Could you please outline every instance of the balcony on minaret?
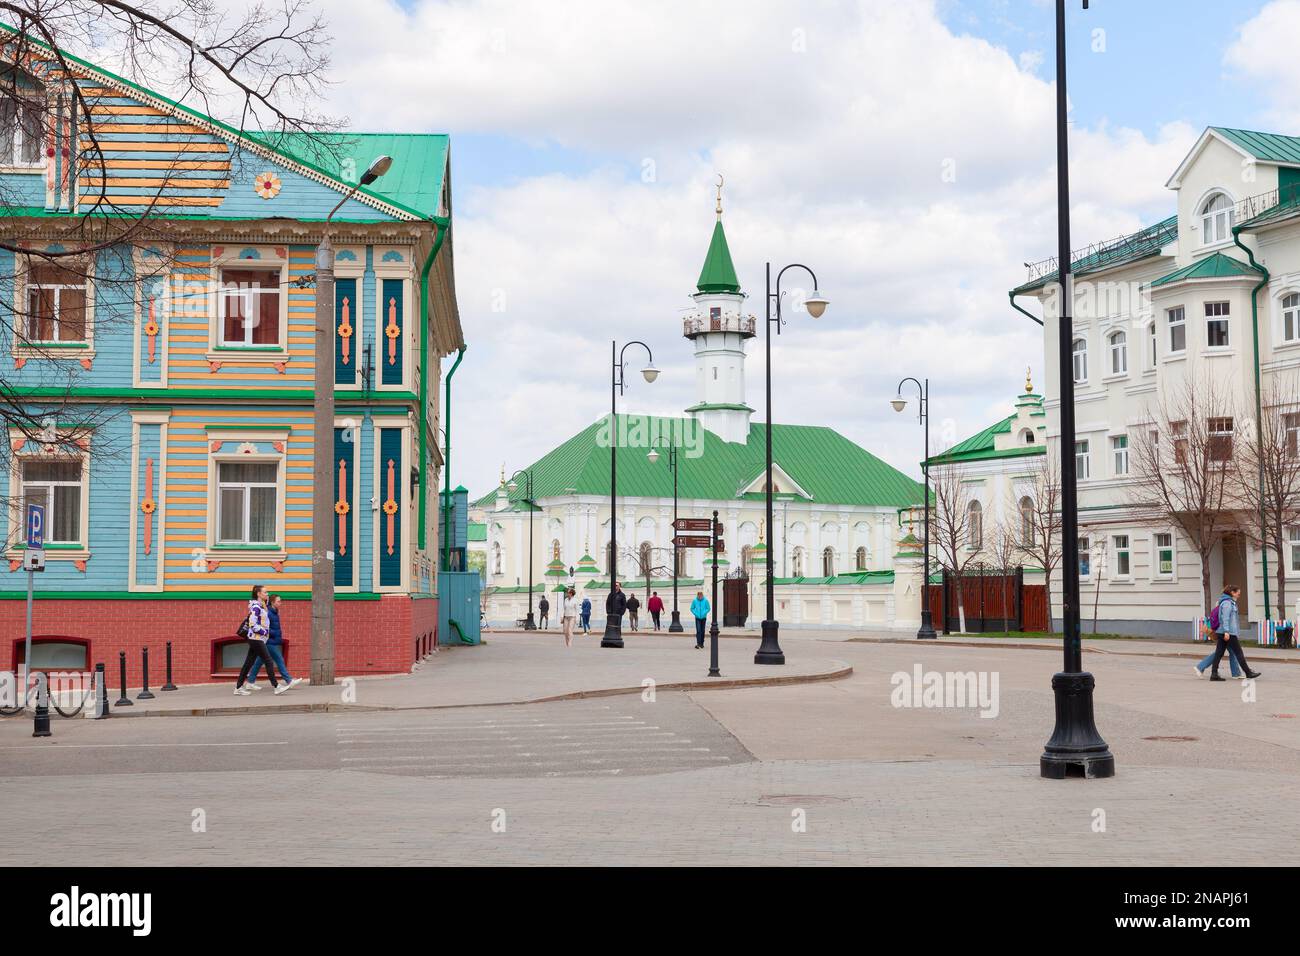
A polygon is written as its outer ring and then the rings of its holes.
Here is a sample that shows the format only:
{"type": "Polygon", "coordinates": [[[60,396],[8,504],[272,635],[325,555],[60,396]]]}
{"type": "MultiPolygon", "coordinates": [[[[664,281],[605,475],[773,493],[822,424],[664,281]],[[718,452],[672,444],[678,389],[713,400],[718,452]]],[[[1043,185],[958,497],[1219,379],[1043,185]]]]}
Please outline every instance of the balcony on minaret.
{"type": "Polygon", "coordinates": [[[756,336],[756,318],[752,315],[743,315],[739,313],[723,313],[715,308],[706,313],[702,312],[694,312],[686,315],[683,320],[683,336],[692,340],[700,335],[708,333],[735,333],[747,338],[756,336]]]}

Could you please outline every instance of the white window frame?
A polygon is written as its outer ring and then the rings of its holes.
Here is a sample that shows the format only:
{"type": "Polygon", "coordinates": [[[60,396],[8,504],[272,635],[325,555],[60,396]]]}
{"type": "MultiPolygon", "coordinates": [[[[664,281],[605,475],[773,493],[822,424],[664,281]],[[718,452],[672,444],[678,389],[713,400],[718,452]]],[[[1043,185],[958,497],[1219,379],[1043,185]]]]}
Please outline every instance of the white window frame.
{"type": "Polygon", "coordinates": [[[1147,323],[1145,330],[1145,337],[1146,359],[1145,370],[1153,371],[1158,367],[1159,356],[1157,323],[1153,320],[1147,323]]]}
{"type": "Polygon", "coordinates": [[[1300,411],[1282,412],[1282,422],[1287,450],[1292,458],[1300,458],[1300,411]]]}
{"type": "Polygon", "coordinates": [[[1112,472],[1115,477],[1123,477],[1128,475],[1130,471],[1130,452],[1127,434],[1110,435],[1110,448],[1112,455],[1112,472]]]}
{"type": "Polygon", "coordinates": [[[1175,306],[1165,310],[1166,322],[1169,332],[1169,355],[1182,355],[1186,353],[1187,341],[1186,310],[1184,306],[1175,306]],[[1175,344],[1175,332],[1181,332],[1181,344],[1175,344]]]}
{"type": "Polygon", "coordinates": [[[983,548],[984,534],[984,519],[982,502],[973,499],[967,506],[967,546],[969,551],[978,551],[983,548]]]}
{"type": "Polygon", "coordinates": [[[1017,511],[1020,522],[1020,547],[1025,548],[1031,548],[1036,547],[1036,522],[1035,505],[1031,495],[1022,495],[1017,503],[1017,511]]]}
{"type": "Polygon", "coordinates": [[[283,502],[279,499],[280,479],[278,463],[264,460],[251,460],[246,456],[242,458],[226,457],[217,460],[217,513],[216,518],[217,534],[215,547],[252,547],[273,548],[278,544],[278,540],[253,540],[251,536],[251,500],[253,489],[273,488],[277,496],[275,504],[277,512],[283,508],[283,502]],[[233,489],[242,492],[242,533],[239,539],[232,540],[221,537],[226,497],[224,493],[233,489]],[[275,478],[269,481],[226,481],[221,478],[225,466],[237,466],[245,464],[269,464],[274,467],[275,478]]]}
{"type": "Polygon", "coordinates": [[[1300,576],[1300,526],[1292,526],[1289,530],[1289,541],[1290,559],[1287,565],[1287,571],[1288,575],[1300,576]]]}
{"type": "Polygon", "coordinates": [[[1084,480],[1090,478],[1090,440],[1085,438],[1075,440],[1076,480],[1084,480]]]}
{"type": "Polygon", "coordinates": [[[209,350],[205,360],[211,362],[243,365],[258,364],[275,364],[284,362],[289,358],[288,335],[288,323],[290,280],[287,247],[283,257],[270,247],[230,245],[220,256],[213,256],[210,269],[211,291],[209,297],[209,350]],[[228,344],[224,338],[224,298],[221,279],[223,271],[240,269],[278,270],[280,274],[279,297],[279,326],[276,344],[252,344],[247,342],[252,330],[246,327],[245,344],[228,344]],[[240,254],[250,249],[257,253],[258,258],[240,258],[240,254]]]}
{"type": "Polygon", "coordinates": [[[1201,245],[1206,246],[1230,241],[1232,228],[1235,223],[1235,205],[1230,196],[1221,191],[1216,191],[1206,198],[1198,208],[1201,230],[1201,245]]]}
{"type": "Polygon", "coordinates": [[[1076,336],[1071,343],[1073,380],[1075,384],[1086,384],[1088,380],[1088,344],[1085,336],[1076,336]]]}
{"type": "Polygon", "coordinates": [[[1177,538],[1173,531],[1154,531],[1151,537],[1151,580],[1156,581],[1172,581],[1176,579],[1177,563],[1177,538]],[[1161,544],[1161,538],[1168,538],[1169,542],[1167,549],[1170,553],[1170,567],[1168,571],[1161,570],[1161,551],[1167,547],[1161,544]]]}
{"type": "Polygon", "coordinates": [[[1205,341],[1207,350],[1224,351],[1232,348],[1230,303],[1224,299],[1204,302],[1206,340],[1205,341]],[[1222,326],[1224,342],[1220,344],[1212,344],[1211,326],[1222,326]]]}
{"type": "Polygon", "coordinates": [[[1121,329],[1108,334],[1107,340],[1110,371],[1110,376],[1126,376],[1129,370],[1128,363],[1128,352],[1127,333],[1121,329]]]}
{"type": "MultiPolygon", "coordinates": [[[[37,138],[34,159],[27,161],[22,159],[23,148],[27,143],[27,133],[20,119],[20,110],[15,108],[12,149],[8,155],[0,154],[0,170],[16,172],[42,172],[46,165],[46,141],[44,115],[48,108],[43,90],[38,87],[29,92],[21,92],[15,97],[6,96],[3,102],[14,103],[21,101],[24,105],[34,109],[39,120],[40,132],[37,138]]],[[[33,83],[37,82],[32,78],[28,77],[33,83]]]]}
{"type": "Polygon", "coordinates": [[[289,429],[236,431],[217,428],[206,431],[208,443],[221,441],[221,449],[208,455],[207,486],[209,491],[206,537],[206,560],[224,563],[249,563],[262,564],[287,561],[286,522],[288,456],[286,452],[258,452],[255,445],[280,443],[280,447],[288,449],[289,429]],[[270,463],[277,465],[277,498],[275,542],[244,544],[220,541],[219,511],[220,505],[219,464],[270,463]]]}
{"type": "MultiPolygon", "coordinates": [[[[79,525],[78,530],[80,540],[75,542],[55,542],[47,536],[46,555],[48,560],[84,560],[89,558],[90,453],[87,447],[72,451],[66,447],[51,453],[44,452],[44,446],[25,438],[21,431],[9,430],[10,447],[22,439],[24,447],[10,455],[9,479],[10,497],[13,504],[10,521],[16,522],[20,533],[14,534],[6,556],[11,560],[20,560],[24,549],[25,537],[21,530],[25,522],[23,464],[30,461],[79,459],[81,464],[81,487],[79,525]]],[[[47,514],[47,528],[53,528],[51,516],[47,514]]]]}
{"type": "MultiPolygon", "coordinates": [[[[26,339],[25,316],[21,335],[11,335],[13,358],[27,360],[35,358],[64,359],[86,362],[95,358],[95,284],[96,268],[94,256],[87,256],[78,267],[85,277],[85,339],[64,342],[54,341],[30,341],[26,339]]],[[[29,278],[33,264],[41,264],[51,261],[38,257],[15,257],[13,291],[13,300],[25,313],[28,307],[29,278]]]]}
{"type": "Polygon", "coordinates": [[[1091,534],[1080,534],[1077,538],[1077,549],[1079,564],[1079,574],[1080,580],[1091,580],[1093,559],[1091,548],[1091,534]]]}
{"type": "Polygon", "coordinates": [[[1235,419],[1231,416],[1216,416],[1209,419],[1207,423],[1207,436],[1210,444],[1217,438],[1226,438],[1229,445],[1226,455],[1219,457],[1214,456],[1212,444],[1210,450],[1212,463],[1227,465],[1232,461],[1235,444],[1235,419]],[[1226,429],[1221,426],[1226,422],[1226,429]],[[1217,422],[1219,428],[1215,427],[1217,422]]]}
{"type": "Polygon", "coordinates": [[[1127,581],[1132,579],[1132,537],[1127,534],[1111,534],[1111,550],[1113,555],[1112,576],[1112,581],[1127,581]],[[1121,571],[1121,557],[1123,558],[1124,567],[1121,571]]]}
{"type": "Polygon", "coordinates": [[[1283,346],[1300,344],[1300,292],[1292,291],[1286,291],[1278,298],[1278,317],[1276,331],[1278,344],[1283,346]]]}

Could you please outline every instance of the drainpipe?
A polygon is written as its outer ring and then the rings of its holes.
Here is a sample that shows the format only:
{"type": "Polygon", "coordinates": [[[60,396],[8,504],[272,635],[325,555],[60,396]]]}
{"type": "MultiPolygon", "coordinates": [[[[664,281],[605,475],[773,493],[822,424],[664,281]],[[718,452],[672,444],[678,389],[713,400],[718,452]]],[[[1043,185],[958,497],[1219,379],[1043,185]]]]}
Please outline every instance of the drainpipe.
{"type": "MultiPolygon", "coordinates": [[[[1234,225],[1232,232],[1235,245],[1245,252],[1251,265],[1262,273],[1262,279],[1251,289],[1252,330],[1254,353],[1254,375],[1256,422],[1256,432],[1262,425],[1262,398],[1257,293],[1270,281],[1270,274],[1255,258],[1252,250],[1241,241],[1240,234],[1243,227],[1234,225]]],[[[1265,604],[1265,621],[1271,619],[1268,558],[1267,526],[1265,508],[1264,462],[1259,455],[1259,492],[1260,496],[1261,552],[1263,575],[1263,589],[1265,604]]]]}
{"type": "Polygon", "coordinates": [[[429,367],[428,363],[429,311],[428,278],[434,261],[442,245],[449,227],[449,219],[445,217],[433,217],[436,233],[434,244],[422,268],[420,283],[421,322],[420,337],[420,361],[421,375],[419,401],[419,480],[421,492],[418,505],[418,547],[423,550],[426,546],[427,472],[427,428],[429,367]]]}
{"type": "Polygon", "coordinates": [[[444,571],[450,570],[451,515],[452,513],[450,482],[451,478],[450,466],[451,460],[451,391],[452,379],[463,358],[467,346],[463,345],[459,349],[455,362],[447,374],[445,382],[445,400],[443,410],[444,432],[444,470],[445,486],[443,502],[444,555],[442,567],[444,571]]]}
{"type": "Polygon", "coordinates": [[[1016,292],[1012,291],[1008,293],[1010,303],[1013,308],[1029,318],[1041,326],[1045,325],[1043,320],[1035,316],[1016,304],[1015,300],[1016,296],[1016,292]]]}

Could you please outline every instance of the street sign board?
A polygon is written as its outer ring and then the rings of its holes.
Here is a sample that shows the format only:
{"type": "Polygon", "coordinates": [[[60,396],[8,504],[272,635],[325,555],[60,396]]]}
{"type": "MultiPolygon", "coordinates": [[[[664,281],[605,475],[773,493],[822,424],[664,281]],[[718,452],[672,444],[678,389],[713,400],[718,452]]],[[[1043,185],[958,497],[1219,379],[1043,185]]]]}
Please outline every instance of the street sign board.
{"type": "Polygon", "coordinates": [[[706,518],[679,518],[674,523],[674,529],[679,532],[710,532],[714,530],[720,535],[724,533],[722,524],[718,522],[715,530],[712,522],[706,518]]]}
{"type": "Polygon", "coordinates": [[[27,507],[27,520],[26,527],[27,531],[26,542],[28,549],[43,549],[45,518],[45,506],[29,503],[27,507]]]}
{"type": "MultiPolygon", "coordinates": [[[[712,547],[713,543],[713,538],[706,536],[678,536],[673,539],[674,546],[681,548],[691,548],[708,549],[712,547]]],[[[717,550],[720,554],[725,552],[724,543],[722,539],[717,539],[717,550]]]]}
{"type": "Polygon", "coordinates": [[[37,549],[29,548],[24,551],[24,559],[23,564],[24,570],[39,572],[45,570],[45,553],[43,549],[37,549]]]}

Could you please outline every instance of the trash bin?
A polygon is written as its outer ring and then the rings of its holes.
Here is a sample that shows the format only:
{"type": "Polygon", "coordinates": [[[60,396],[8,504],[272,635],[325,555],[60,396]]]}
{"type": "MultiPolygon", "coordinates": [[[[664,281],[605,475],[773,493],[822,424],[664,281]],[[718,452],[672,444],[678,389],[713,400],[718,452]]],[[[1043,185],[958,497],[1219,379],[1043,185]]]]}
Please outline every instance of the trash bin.
{"type": "Polygon", "coordinates": [[[1277,646],[1281,648],[1292,648],[1295,646],[1294,641],[1294,625],[1289,624],[1284,626],[1279,626],[1276,630],[1277,646]]]}

